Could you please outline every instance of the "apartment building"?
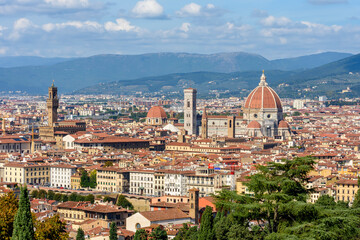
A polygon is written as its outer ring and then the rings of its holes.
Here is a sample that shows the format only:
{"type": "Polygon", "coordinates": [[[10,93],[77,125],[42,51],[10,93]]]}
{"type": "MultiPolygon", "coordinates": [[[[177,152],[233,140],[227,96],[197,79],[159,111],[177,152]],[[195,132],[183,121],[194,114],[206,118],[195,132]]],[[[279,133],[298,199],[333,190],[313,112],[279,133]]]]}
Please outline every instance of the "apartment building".
{"type": "Polygon", "coordinates": [[[130,184],[130,194],[144,195],[149,196],[153,196],[154,194],[154,171],[150,170],[131,170],[130,172],[129,170],[130,184]]]}
{"type": "Polygon", "coordinates": [[[354,200],[355,196],[359,188],[358,185],[358,181],[356,180],[342,179],[336,182],[336,201],[346,201],[350,202],[351,205],[354,200]]]}
{"type": "Polygon", "coordinates": [[[26,162],[27,163],[17,162],[12,162],[4,164],[4,182],[15,182],[21,184],[38,184],[43,185],[50,184],[50,166],[47,164],[36,163],[32,163],[26,162]]]}
{"type": "Polygon", "coordinates": [[[71,176],[76,173],[76,167],[68,164],[56,164],[58,165],[54,165],[50,166],[50,183],[51,187],[58,187],[71,188],[71,176]]]}
{"type": "Polygon", "coordinates": [[[119,193],[128,193],[129,191],[129,172],[121,170],[120,168],[114,167],[101,167],[96,169],[97,171],[97,190],[102,191],[114,192],[119,193]]]}

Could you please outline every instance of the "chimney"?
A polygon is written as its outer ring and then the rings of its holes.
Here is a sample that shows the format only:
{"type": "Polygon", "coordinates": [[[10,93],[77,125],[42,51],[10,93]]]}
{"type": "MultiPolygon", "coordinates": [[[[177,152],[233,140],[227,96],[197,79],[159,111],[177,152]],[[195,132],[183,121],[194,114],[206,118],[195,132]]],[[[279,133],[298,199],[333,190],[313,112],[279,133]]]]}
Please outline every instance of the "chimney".
{"type": "Polygon", "coordinates": [[[195,188],[189,190],[189,197],[190,201],[189,202],[190,206],[189,213],[190,218],[193,219],[195,224],[199,224],[199,190],[195,188]]]}

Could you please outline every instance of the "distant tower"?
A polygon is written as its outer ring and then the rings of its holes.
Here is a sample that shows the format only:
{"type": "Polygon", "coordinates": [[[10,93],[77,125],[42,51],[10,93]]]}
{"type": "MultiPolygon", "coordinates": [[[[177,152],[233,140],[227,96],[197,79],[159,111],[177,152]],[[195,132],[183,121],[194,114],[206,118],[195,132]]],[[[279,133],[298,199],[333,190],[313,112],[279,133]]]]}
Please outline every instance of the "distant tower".
{"type": "Polygon", "coordinates": [[[184,89],[184,128],[187,132],[188,135],[196,135],[197,133],[197,129],[196,108],[196,93],[197,93],[196,89],[190,88],[186,89],[184,89]]]}
{"type": "Polygon", "coordinates": [[[227,122],[228,130],[228,138],[235,138],[235,125],[234,127],[235,121],[235,116],[228,116],[228,124],[227,122]]]}
{"type": "Polygon", "coordinates": [[[189,211],[189,215],[191,219],[194,219],[194,223],[197,224],[199,224],[199,190],[195,188],[189,190],[189,203],[190,207],[189,211]]]}
{"type": "Polygon", "coordinates": [[[201,134],[201,138],[205,139],[208,138],[208,131],[207,120],[208,122],[207,117],[206,108],[205,108],[203,113],[202,115],[202,119],[201,134]]]}
{"type": "Polygon", "coordinates": [[[57,110],[59,105],[59,101],[57,93],[57,87],[54,86],[54,80],[50,88],[49,86],[48,92],[49,94],[47,101],[48,120],[48,124],[49,126],[53,126],[54,123],[57,122],[58,117],[57,114],[57,110]]]}

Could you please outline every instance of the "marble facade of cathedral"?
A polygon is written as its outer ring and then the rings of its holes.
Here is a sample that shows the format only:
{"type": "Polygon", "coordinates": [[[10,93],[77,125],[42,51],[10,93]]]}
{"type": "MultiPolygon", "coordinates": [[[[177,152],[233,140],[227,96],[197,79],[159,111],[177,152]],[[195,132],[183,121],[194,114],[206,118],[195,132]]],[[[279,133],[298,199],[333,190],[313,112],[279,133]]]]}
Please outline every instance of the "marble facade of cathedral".
{"type": "Polygon", "coordinates": [[[215,116],[207,115],[206,110],[204,110],[200,130],[202,139],[214,136],[234,138],[235,137],[242,137],[246,136],[253,137],[271,137],[279,139],[284,139],[290,137],[290,129],[288,123],[283,120],[283,113],[281,101],[277,94],[267,83],[265,74],[263,73],[260,79],[259,85],[249,94],[243,107],[243,116],[215,116]]]}

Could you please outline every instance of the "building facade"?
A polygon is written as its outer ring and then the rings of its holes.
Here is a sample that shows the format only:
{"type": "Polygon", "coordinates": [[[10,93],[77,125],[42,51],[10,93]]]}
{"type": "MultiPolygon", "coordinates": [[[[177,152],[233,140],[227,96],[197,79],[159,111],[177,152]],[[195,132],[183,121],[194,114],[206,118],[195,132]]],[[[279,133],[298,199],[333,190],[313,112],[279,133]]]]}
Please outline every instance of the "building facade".
{"type": "Polygon", "coordinates": [[[186,89],[184,89],[184,128],[187,132],[188,135],[196,135],[197,133],[197,123],[196,102],[196,93],[197,93],[196,89],[190,88],[186,89]]]}

